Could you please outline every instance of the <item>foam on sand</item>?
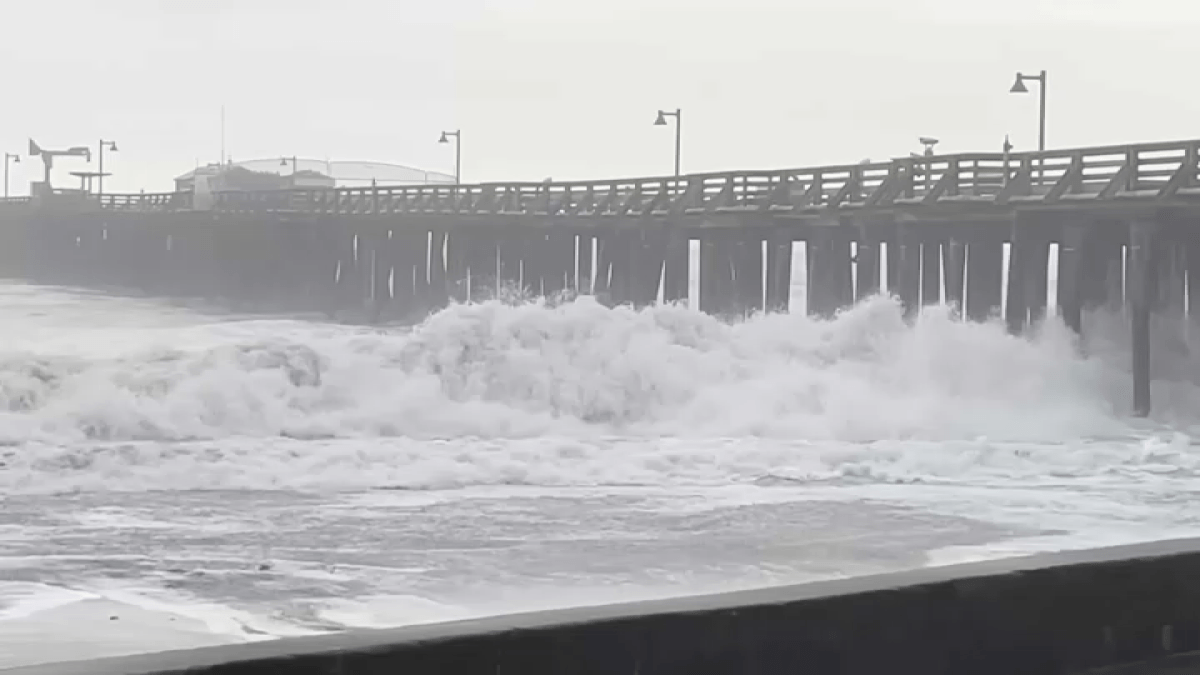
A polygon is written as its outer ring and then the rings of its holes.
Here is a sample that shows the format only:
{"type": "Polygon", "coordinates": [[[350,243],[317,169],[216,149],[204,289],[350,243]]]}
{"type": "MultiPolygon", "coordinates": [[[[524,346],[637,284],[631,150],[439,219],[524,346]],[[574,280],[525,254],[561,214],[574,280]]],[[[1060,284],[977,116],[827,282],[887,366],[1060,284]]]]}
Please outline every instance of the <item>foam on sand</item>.
{"type": "Polygon", "coordinates": [[[163,610],[151,610],[101,597],[83,597],[77,600],[20,616],[0,617],[0,668],[68,660],[76,660],[237,643],[246,640],[213,632],[201,621],[163,610]]]}

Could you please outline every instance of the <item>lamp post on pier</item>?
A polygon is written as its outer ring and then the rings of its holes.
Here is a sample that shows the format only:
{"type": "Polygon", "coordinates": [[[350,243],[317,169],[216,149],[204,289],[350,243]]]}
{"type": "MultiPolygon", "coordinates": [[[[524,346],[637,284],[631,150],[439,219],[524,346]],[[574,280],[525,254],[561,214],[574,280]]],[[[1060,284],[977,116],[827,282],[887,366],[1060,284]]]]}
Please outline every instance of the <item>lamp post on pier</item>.
{"type": "Polygon", "coordinates": [[[20,163],[20,158],[19,154],[6,152],[4,155],[4,198],[9,198],[9,172],[11,163],[20,163]]]}
{"type": "Polygon", "coordinates": [[[659,110],[654,125],[659,126],[668,126],[667,117],[674,117],[676,129],[675,144],[674,169],[674,175],[677,177],[681,175],[681,124],[682,122],[681,109],[677,108],[674,112],[659,110]]]}
{"type": "MultiPolygon", "coordinates": [[[[1025,94],[1029,91],[1025,84],[1026,81],[1036,81],[1039,85],[1039,124],[1038,149],[1040,153],[1046,150],[1046,105],[1047,71],[1042,69],[1038,75],[1027,75],[1017,72],[1015,81],[1010,89],[1010,93],[1025,94]]],[[[1042,159],[1039,158],[1038,179],[1039,185],[1042,181],[1043,167],[1042,159]]]]}
{"type": "Polygon", "coordinates": [[[99,166],[98,175],[97,195],[102,197],[104,188],[103,184],[104,178],[104,156],[106,148],[114,152],[118,151],[115,141],[108,141],[101,139],[99,143],[98,162],[99,166]]]}
{"type": "Polygon", "coordinates": [[[461,130],[453,131],[442,131],[438,142],[442,144],[450,143],[449,139],[452,137],[455,139],[455,169],[454,173],[456,185],[461,185],[461,130]]]}

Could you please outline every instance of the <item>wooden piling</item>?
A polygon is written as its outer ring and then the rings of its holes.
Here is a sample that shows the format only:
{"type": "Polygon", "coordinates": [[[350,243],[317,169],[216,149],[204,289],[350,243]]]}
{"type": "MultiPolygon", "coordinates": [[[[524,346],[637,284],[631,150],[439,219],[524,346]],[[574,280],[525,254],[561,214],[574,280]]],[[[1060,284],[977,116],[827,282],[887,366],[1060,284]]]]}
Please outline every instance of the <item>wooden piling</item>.
{"type": "Polygon", "coordinates": [[[791,290],[792,266],[794,243],[793,239],[794,235],[790,228],[777,228],[772,232],[768,241],[766,271],[765,308],[769,312],[785,312],[789,309],[791,290]]]}
{"type": "Polygon", "coordinates": [[[1082,335],[1082,320],[1083,298],[1081,285],[1089,278],[1083,273],[1087,266],[1086,255],[1095,251],[1094,247],[1085,247],[1087,228],[1085,223],[1077,219],[1071,219],[1063,225],[1058,250],[1058,280],[1056,302],[1059,313],[1065,325],[1078,335],[1082,335]]]}
{"type": "Polygon", "coordinates": [[[1133,392],[1133,415],[1146,418],[1151,412],[1151,372],[1150,316],[1154,290],[1153,283],[1152,257],[1156,243],[1156,224],[1151,221],[1139,220],[1130,223],[1130,242],[1127,273],[1129,281],[1127,288],[1127,300],[1130,310],[1133,392]]]}

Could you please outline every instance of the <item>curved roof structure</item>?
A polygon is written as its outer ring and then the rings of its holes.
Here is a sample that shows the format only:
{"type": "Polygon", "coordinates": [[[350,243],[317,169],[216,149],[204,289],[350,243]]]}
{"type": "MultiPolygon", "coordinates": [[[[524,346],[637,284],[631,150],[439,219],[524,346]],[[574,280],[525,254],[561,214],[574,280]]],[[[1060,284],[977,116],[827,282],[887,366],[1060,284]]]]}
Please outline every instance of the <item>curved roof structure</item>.
{"type": "Polygon", "coordinates": [[[333,178],[337,184],[359,185],[373,181],[382,185],[412,184],[455,183],[454,175],[384,162],[343,160],[322,160],[297,157],[295,168],[291,157],[240,161],[232,164],[249,170],[287,175],[295,171],[313,171],[333,178]]]}

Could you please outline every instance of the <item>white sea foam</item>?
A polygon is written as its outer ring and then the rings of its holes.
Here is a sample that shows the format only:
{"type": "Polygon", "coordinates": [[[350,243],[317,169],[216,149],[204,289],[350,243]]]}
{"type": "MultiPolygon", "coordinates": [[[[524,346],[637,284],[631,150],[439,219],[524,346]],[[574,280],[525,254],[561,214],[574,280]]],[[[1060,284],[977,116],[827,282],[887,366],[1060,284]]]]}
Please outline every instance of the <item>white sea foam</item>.
{"type": "Polygon", "coordinates": [[[93,326],[105,339],[76,334],[81,342],[19,339],[0,344],[0,437],[1,485],[12,491],[213,487],[450,487],[474,484],[653,484],[763,479],[1036,477],[1047,475],[1094,475],[1131,468],[1194,471],[1199,457],[1186,434],[1200,405],[1192,348],[1180,337],[1157,340],[1156,421],[1144,424],[1126,419],[1130,388],[1123,326],[1111,317],[1090,316],[1086,353],[1056,320],[1029,338],[1011,337],[998,323],[961,323],[947,307],[928,308],[914,326],[905,322],[896,300],[876,296],[826,322],[795,314],[758,316],[730,325],[683,307],[607,308],[586,297],[558,304],[489,302],[448,307],[412,329],[372,330],[293,321],[215,321],[194,315],[165,313],[155,329],[93,326]]]}

